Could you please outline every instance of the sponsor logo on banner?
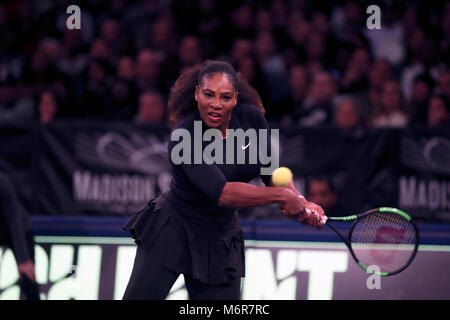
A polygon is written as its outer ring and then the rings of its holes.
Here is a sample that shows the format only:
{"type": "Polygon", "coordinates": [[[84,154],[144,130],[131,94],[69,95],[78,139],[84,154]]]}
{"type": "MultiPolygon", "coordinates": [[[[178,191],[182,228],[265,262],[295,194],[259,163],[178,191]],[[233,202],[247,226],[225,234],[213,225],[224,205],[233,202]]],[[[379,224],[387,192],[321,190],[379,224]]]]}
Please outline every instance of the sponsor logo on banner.
{"type": "Polygon", "coordinates": [[[403,165],[418,170],[422,170],[424,171],[450,175],[450,140],[443,137],[436,137],[426,138],[422,137],[418,140],[407,137],[402,137],[401,139],[400,160],[403,165]]]}
{"type": "Polygon", "coordinates": [[[422,137],[414,139],[410,137],[402,137],[400,149],[400,164],[407,170],[412,172],[400,175],[399,182],[399,186],[398,203],[400,207],[409,212],[414,216],[424,218],[433,218],[439,220],[450,221],[450,140],[443,137],[436,136],[428,138],[422,137]]]}
{"type": "Polygon", "coordinates": [[[167,156],[167,140],[161,140],[153,134],[140,134],[136,132],[127,135],[116,132],[107,132],[100,134],[89,134],[85,132],[78,132],[75,137],[75,156],[79,163],[79,168],[73,171],[72,175],[73,183],[73,198],[79,210],[85,210],[124,214],[128,214],[142,208],[148,201],[169,188],[171,177],[171,171],[167,156]]]}

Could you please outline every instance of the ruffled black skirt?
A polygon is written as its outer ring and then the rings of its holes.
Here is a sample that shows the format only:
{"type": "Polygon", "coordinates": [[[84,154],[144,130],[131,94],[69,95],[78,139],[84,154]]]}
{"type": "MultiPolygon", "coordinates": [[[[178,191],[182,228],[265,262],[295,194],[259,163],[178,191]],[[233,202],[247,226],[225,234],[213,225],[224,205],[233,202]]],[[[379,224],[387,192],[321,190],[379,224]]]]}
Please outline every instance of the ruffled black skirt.
{"type": "Polygon", "coordinates": [[[145,208],[131,216],[123,227],[135,240],[136,244],[140,246],[151,255],[164,260],[166,267],[175,272],[191,276],[205,284],[224,284],[237,277],[243,277],[245,273],[244,240],[237,213],[232,217],[224,231],[222,222],[218,229],[214,231],[214,226],[219,224],[211,223],[212,218],[194,222],[176,211],[170,203],[167,194],[162,195],[150,201],[145,208]]]}

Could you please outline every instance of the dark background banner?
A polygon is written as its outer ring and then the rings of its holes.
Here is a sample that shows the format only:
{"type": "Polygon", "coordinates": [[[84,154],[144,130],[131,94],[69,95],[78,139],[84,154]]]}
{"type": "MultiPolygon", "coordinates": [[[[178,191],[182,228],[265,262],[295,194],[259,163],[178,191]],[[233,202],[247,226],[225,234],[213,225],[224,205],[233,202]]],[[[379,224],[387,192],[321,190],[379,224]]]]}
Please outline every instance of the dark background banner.
{"type": "Polygon", "coordinates": [[[83,214],[106,215],[125,215],[140,209],[149,200],[168,188],[170,180],[170,168],[167,156],[166,145],[169,131],[164,127],[148,127],[142,128],[123,123],[77,122],[53,124],[41,129],[39,133],[40,153],[38,159],[39,165],[35,173],[39,182],[34,201],[35,205],[34,213],[76,215],[83,214]]]}
{"type": "Polygon", "coordinates": [[[439,220],[450,221],[450,138],[449,131],[439,130],[416,130],[402,132],[399,141],[399,153],[398,157],[399,167],[398,173],[399,177],[398,205],[406,210],[418,218],[431,218],[435,220],[439,220]]]}
{"type": "MultiPolygon", "coordinates": [[[[140,127],[130,123],[89,121],[72,122],[57,122],[44,126],[4,126],[0,131],[0,166],[8,172],[17,188],[22,201],[33,215],[93,215],[126,216],[139,209],[149,200],[169,187],[171,172],[167,152],[168,129],[163,126],[152,126],[140,127]]],[[[330,213],[334,215],[346,215],[379,206],[394,206],[405,210],[418,219],[441,221],[450,221],[450,130],[414,129],[385,129],[346,132],[336,129],[280,129],[280,165],[289,167],[294,171],[296,185],[301,192],[308,194],[308,181],[319,178],[327,178],[338,196],[338,202],[330,213]]],[[[242,211],[245,218],[281,218],[277,205],[242,211]]]]}
{"type": "Polygon", "coordinates": [[[0,171],[4,172],[10,178],[11,182],[15,187],[20,201],[27,209],[31,209],[31,200],[35,195],[33,194],[36,184],[32,179],[33,167],[37,155],[34,151],[34,147],[36,143],[36,127],[24,125],[14,125],[3,123],[0,126],[0,171]]]}

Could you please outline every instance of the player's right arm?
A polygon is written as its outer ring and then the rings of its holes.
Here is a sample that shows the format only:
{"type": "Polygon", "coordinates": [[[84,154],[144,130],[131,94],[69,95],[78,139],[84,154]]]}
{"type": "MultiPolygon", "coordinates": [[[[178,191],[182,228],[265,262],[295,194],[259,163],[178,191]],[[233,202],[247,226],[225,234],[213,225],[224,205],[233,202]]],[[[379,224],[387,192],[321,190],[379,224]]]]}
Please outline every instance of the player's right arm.
{"type": "Polygon", "coordinates": [[[304,210],[304,201],[292,190],[288,188],[271,186],[256,186],[248,183],[238,182],[227,182],[224,187],[218,200],[218,205],[233,208],[240,208],[267,205],[277,203],[281,205],[285,210],[285,216],[302,214],[304,210]]]}

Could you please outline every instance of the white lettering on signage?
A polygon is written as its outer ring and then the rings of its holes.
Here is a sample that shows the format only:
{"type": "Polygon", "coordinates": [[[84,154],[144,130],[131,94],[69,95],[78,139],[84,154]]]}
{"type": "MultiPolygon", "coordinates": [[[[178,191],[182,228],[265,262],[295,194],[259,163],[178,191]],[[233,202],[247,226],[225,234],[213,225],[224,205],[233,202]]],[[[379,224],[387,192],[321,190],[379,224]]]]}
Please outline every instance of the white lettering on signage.
{"type": "MultiPolygon", "coordinates": [[[[248,272],[243,280],[242,293],[242,299],[247,300],[274,299],[297,299],[299,289],[307,293],[307,299],[329,299],[333,297],[334,273],[347,271],[348,252],[344,250],[340,251],[287,248],[273,251],[269,248],[251,248],[246,248],[246,268],[248,272]],[[307,283],[298,283],[299,272],[307,272],[307,283]]],[[[45,248],[38,243],[35,248],[36,260],[36,278],[42,289],[41,298],[62,300],[69,299],[99,299],[100,276],[102,256],[102,246],[94,244],[66,244],[54,243],[45,248]],[[71,272],[76,265],[76,273],[67,277],[71,272]]],[[[114,299],[122,299],[127,284],[131,273],[137,247],[130,245],[117,245],[116,266],[114,278],[114,291],[110,297],[114,299]]],[[[18,280],[17,266],[11,249],[0,251],[0,299],[20,299],[20,288],[13,284],[18,280]]],[[[188,296],[184,283],[183,277],[180,276],[171,290],[167,299],[187,300],[188,296]]]]}
{"type": "Polygon", "coordinates": [[[450,181],[426,180],[418,179],[412,175],[411,177],[401,176],[399,182],[399,205],[401,208],[420,207],[432,210],[438,210],[436,209],[446,210],[450,210],[450,181]]]}
{"type": "Polygon", "coordinates": [[[244,280],[243,299],[259,300],[260,299],[296,299],[297,289],[297,278],[295,274],[296,271],[305,271],[309,273],[308,289],[307,299],[331,299],[333,291],[333,277],[335,272],[346,272],[348,265],[348,252],[301,250],[279,250],[277,257],[277,273],[275,273],[274,264],[270,249],[246,249],[246,270],[252,270],[252,272],[247,274],[244,280]]]}
{"type": "MultiPolygon", "coordinates": [[[[150,199],[155,198],[155,187],[158,182],[166,184],[166,179],[162,179],[155,180],[154,177],[135,175],[122,174],[118,175],[108,174],[94,174],[88,171],[75,171],[73,175],[73,187],[74,199],[78,201],[106,203],[114,202],[123,203],[145,203],[150,199]]],[[[168,186],[160,186],[162,190],[168,186]]]]}
{"type": "Polygon", "coordinates": [[[18,300],[20,297],[20,289],[18,285],[11,286],[18,280],[19,274],[16,265],[16,261],[13,254],[12,250],[8,249],[3,251],[0,247],[0,290],[6,289],[0,293],[0,300],[18,300]],[[13,268],[9,267],[13,265],[13,268]]]}
{"type": "Polygon", "coordinates": [[[303,250],[299,252],[298,269],[300,271],[308,271],[309,275],[308,292],[307,299],[316,300],[328,300],[332,298],[333,290],[333,281],[334,273],[347,271],[348,265],[348,256],[347,252],[303,250]]]}
{"type": "Polygon", "coordinates": [[[116,272],[115,277],[114,300],[121,300],[125,291],[129,278],[131,274],[136,252],[136,246],[119,246],[117,250],[116,272]]]}
{"type": "Polygon", "coordinates": [[[246,270],[252,270],[252,273],[248,272],[244,278],[243,297],[244,300],[252,300],[269,299],[274,300],[278,299],[289,300],[296,298],[296,286],[297,284],[296,277],[289,277],[282,281],[277,281],[271,251],[267,249],[246,249],[246,270]]]}
{"type": "Polygon", "coordinates": [[[82,300],[94,300],[98,299],[98,292],[100,280],[100,271],[102,250],[100,246],[96,245],[80,245],[78,248],[77,273],[71,277],[58,281],[61,277],[70,272],[74,263],[73,256],[68,253],[73,251],[73,247],[70,245],[57,246],[53,245],[51,250],[50,267],[50,281],[55,281],[48,293],[47,299],[51,300],[56,299],[71,300],[69,299],[82,300]]]}

